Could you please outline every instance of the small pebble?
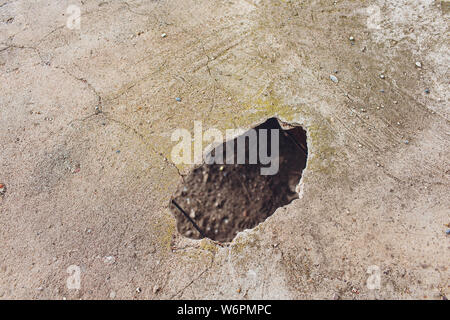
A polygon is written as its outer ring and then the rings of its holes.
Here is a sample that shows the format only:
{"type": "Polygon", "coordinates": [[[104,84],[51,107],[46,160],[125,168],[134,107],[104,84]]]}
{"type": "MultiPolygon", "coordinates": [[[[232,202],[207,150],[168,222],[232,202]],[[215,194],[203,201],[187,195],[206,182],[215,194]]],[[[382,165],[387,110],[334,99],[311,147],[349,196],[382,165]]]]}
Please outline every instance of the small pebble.
{"type": "Polygon", "coordinates": [[[447,235],[450,235],[450,229],[447,229],[446,232],[447,235]]]}
{"type": "Polygon", "coordinates": [[[425,93],[428,94],[430,93],[430,90],[429,89],[425,89],[425,93]]]}
{"type": "Polygon", "coordinates": [[[415,65],[419,68],[423,67],[422,66],[421,62],[416,62],[415,65]]]}
{"type": "Polygon", "coordinates": [[[177,102],[181,102],[181,98],[179,97],[177,97],[176,100],[177,102]]]}
{"type": "Polygon", "coordinates": [[[0,195],[4,195],[6,192],[6,186],[4,184],[0,183],[0,195]]]}
{"type": "Polygon", "coordinates": [[[112,300],[113,299],[116,297],[116,292],[115,291],[111,291],[109,296],[112,300]]]}
{"type": "Polygon", "coordinates": [[[380,78],[383,79],[385,79],[385,75],[384,74],[380,74],[380,78]]]}
{"type": "Polygon", "coordinates": [[[136,287],[136,292],[139,293],[143,292],[142,291],[142,290],[139,286],[137,289],[136,287]]]}
{"type": "Polygon", "coordinates": [[[337,77],[333,75],[330,75],[330,80],[334,82],[334,83],[338,83],[338,81],[339,81],[337,77]]]}
{"type": "Polygon", "coordinates": [[[159,293],[160,287],[157,285],[155,285],[153,288],[153,292],[155,295],[158,291],[159,293]]]}
{"type": "Polygon", "coordinates": [[[349,39],[350,41],[354,41],[355,40],[353,36],[350,36],[349,39]]]}
{"type": "Polygon", "coordinates": [[[167,36],[166,33],[162,33],[161,36],[163,38],[165,38],[167,36]]]}
{"type": "Polygon", "coordinates": [[[409,140],[405,140],[404,142],[405,144],[409,144],[409,140]]]}
{"type": "Polygon", "coordinates": [[[115,257],[111,256],[108,256],[104,258],[103,261],[104,263],[109,264],[114,264],[115,262],[115,257]]]}

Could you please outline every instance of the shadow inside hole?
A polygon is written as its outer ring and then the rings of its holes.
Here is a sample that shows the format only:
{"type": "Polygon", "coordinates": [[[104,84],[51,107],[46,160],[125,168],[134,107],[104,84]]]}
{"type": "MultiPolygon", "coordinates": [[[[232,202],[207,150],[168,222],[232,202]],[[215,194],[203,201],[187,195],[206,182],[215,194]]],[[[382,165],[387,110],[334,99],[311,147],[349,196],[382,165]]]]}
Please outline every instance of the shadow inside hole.
{"type": "MultiPolygon", "coordinates": [[[[261,164],[259,155],[256,164],[249,164],[249,139],[246,137],[245,150],[245,164],[237,164],[237,137],[233,140],[235,152],[230,154],[234,155],[233,164],[206,164],[196,167],[185,179],[183,184],[176,192],[172,198],[170,208],[176,218],[178,231],[185,236],[194,239],[200,239],[206,237],[216,241],[227,242],[232,240],[238,232],[253,228],[273,214],[277,208],[286,205],[299,196],[295,189],[299,182],[303,171],[306,166],[307,156],[306,132],[300,127],[290,127],[284,130],[276,118],[271,118],[255,128],[256,134],[256,148],[259,153],[262,143],[268,142],[268,150],[267,154],[271,156],[272,147],[271,140],[271,129],[279,129],[279,167],[277,173],[272,175],[261,175],[261,168],[268,168],[270,164],[261,164]],[[260,129],[267,129],[267,139],[260,139],[260,129]]],[[[226,149],[230,142],[224,142],[221,146],[217,147],[209,153],[207,157],[226,149]]],[[[224,159],[230,160],[229,154],[225,151],[224,159]]]]}

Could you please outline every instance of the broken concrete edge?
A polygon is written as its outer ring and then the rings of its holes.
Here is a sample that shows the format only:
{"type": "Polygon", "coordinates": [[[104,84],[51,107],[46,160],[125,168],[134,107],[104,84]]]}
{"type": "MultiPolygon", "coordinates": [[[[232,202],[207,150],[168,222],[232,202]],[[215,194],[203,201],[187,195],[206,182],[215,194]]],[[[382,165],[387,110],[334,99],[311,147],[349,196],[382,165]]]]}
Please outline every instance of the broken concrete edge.
{"type": "MultiPolygon", "coordinates": [[[[246,243],[250,236],[256,236],[260,231],[261,227],[265,222],[269,223],[279,211],[280,209],[284,209],[296,201],[302,201],[303,195],[305,191],[305,177],[309,177],[311,170],[311,166],[310,162],[312,157],[319,151],[314,148],[313,138],[310,132],[311,122],[308,122],[304,116],[297,114],[292,118],[277,114],[273,114],[270,118],[275,118],[279,123],[282,128],[287,127],[301,127],[306,133],[308,150],[306,166],[298,183],[295,189],[299,197],[288,204],[279,208],[270,216],[266,220],[261,222],[251,229],[246,229],[238,232],[231,242],[221,242],[213,240],[207,237],[200,239],[195,239],[187,238],[177,230],[176,224],[176,220],[169,208],[173,199],[173,194],[170,198],[166,207],[166,214],[169,214],[174,221],[175,225],[172,236],[178,238],[176,246],[172,247],[172,252],[181,252],[175,248],[185,248],[196,249],[202,251],[207,251],[215,255],[225,248],[231,248],[241,247],[246,243]]],[[[246,131],[264,123],[268,118],[260,118],[256,120],[244,127],[238,129],[246,131]]],[[[189,173],[203,165],[203,163],[194,165],[189,169],[189,173]]],[[[183,181],[179,181],[176,188],[179,188],[183,183],[183,181]]],[[[236,133],[231,139],[238,137],[240,133],[236,133]]],[[[204,154],[209,151],[207,149],[204,154]]]]}
{"type": "MultiPolygon", "coordinates": [[[[300,180],[296,188],[299,197],[287,205],[279,208],[267,219],[253,228],[244,230],[238,233],[231,242],[223,244],[207,238],[195,240],[187,238],[178,232],[175,218],[169,208],[174,193],[169,197],[163,213],[163,218],[169,225],[161,224],[152,231],[163,235],[165,240],[161,242],[162,247],[169,248],[169,252],[183,252],[177,248],[187,248],[196,249],[200,252],[204,251],[205,241],[209,243],[206,247],[214,246],[218,252],[223,247],[233,246],[237,241],[242,244],[246,242],[240,237],[247,237],[258,233],[263,222],[269,223],[270,219],[277,215],[278,211],[301,201],[305,192],[307,183],[313,176],[322,175],[329,177],[335,168],[332,163],[324,163],[323,159],[331,159],[336,156],[336,150],[333,146],[336,138],[329,126],[332,120],[325,118],[309,105],[293,101],[286,102],[272,95],[264,97],[259,96],[248,99],[239,99],[245,111],[238,119],[232,118],[227,118],[219,129],[238,128],[246,131],[265,122],[269,118],[275,117],[281,125],[286,124],[290,126],[300,126],[305,130],[308,148],[307,161],[300,180]]],[[[167,148],[159,152],[177,169],[178,181],[172,191],[176,190],[184,181],[184,177],[195,169],[202,166],[202,164],[190,165],[175,165],[170,158],[171,150],[167,148]]],[[[233,139],[240,134],[236,132],[233,139]]]]}

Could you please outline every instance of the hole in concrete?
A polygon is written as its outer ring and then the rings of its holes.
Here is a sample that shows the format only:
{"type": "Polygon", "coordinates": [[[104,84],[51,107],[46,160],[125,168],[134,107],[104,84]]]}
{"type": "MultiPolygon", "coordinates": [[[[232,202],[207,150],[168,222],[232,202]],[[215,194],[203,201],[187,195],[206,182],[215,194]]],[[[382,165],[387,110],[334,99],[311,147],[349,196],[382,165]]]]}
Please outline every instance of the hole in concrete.
{"type": "Polygon", "coordinates": [[[239,137],[225,142],[208,153],[207,157],[223,153],[226,164],[205,164],[194,168],[184,180],[183,184],[176,192],[172,198],[170,208],[176,218],[178,231],[185,236],[194,239],[200,239],[206,237],[216,241],[229,242],[241,231],[253,228],[273,214],[277,208],[286,205],[299,196],[296,190],[307,162],[307,151],[306,132],[300,127],[294,127],[281,123],[275,118],[271,118],[254,128],[256,137],[251,144],[246,131],[241,137],[245,136],[245,164],[237,164],[237,150],[239,137]],[[273,165],[261,160],[260,153],[261,148],[271,157],[276,146],[271,138],[275,131],[269,129],[278,129],[279,143],[279,168],[276,174],[261,174],[261,169],[273,165]],[[250,164],[249,148],[255,154],[255,146],[258,154],[257,164],[250,164]],[[234,152],[227,152],[227,146],[234,145],[234,152]],[[267,131],[267,138],[259,136],[261,131],[267,131]],[[267,145],[267,151],[264,146],[267,145]]]}

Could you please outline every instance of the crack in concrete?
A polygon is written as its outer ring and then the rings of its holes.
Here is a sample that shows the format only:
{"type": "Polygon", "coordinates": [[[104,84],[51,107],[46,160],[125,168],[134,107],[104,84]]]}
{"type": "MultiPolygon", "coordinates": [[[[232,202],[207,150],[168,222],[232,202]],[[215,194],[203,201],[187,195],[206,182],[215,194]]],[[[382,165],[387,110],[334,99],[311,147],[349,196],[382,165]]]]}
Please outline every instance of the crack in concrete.
{"type": "Polygon", "coordinates": [[[183,181],[184,183],[184,177],[181,173],[178,167],[171,161],[161,152],[157,150],[154,146],[146,141],[146,137],[142,134],[136,129],[118,120],[108,116],[106,112],[101,114],[108,120],[112,122],[116,123],[137,135],[144,143],[146,145],[151,148],[153,152],[161,157],[167,165],[175,169],[183,181]]]}
{"type": "Polygon", "coordinates": [[[14,44],[0,43],[0,44],[5,46],[4,48],[0,49],[0,52],[15,48],[16,49],[24,49],[33,50],[37,55],[43,64],[49,66],[51,62],[47,61],[43,61],[45,60],[43,59],[40,51],[37,47],[33,46],[29,46],[19,45],[14,44]]]}
{"type": "Polygon", "coordinates": [[[210,270],[213,266],[215,259],[215,254],[213,254],[211,260],[210,265],[208,266],[193,279],[185,286],[170,297],[171,300],[178,296],[179,294],[183,293],[186,289],[190,287],[197,281],[202,278],[202,276],[210,270]]]}
{"type": "Polygon", "coordinates": [[[154,19],[160,24],[158,25],[173,25],[173,23],[168,22],[159,20],[157,15],[153,14],[147,13],[138,12],[133,10],[128,2],[124,2],[125,5],[127,10],[131,13],[142,16],[150,17],[154,19]]]}
{"type": "Polygon", "coordinates": [[[72,73],[70,72],[65,68],[64,67],[56,66],[55,69],[59,69],[71,76],[73,78],[84,83],[94,94],[97,98],[97,104],[95,107],[95,113],[98,114],[102,112],[102,102],[103,100],[101,96],[95,88],[87,79],[82,77],[78,77],[72,73]]]}

